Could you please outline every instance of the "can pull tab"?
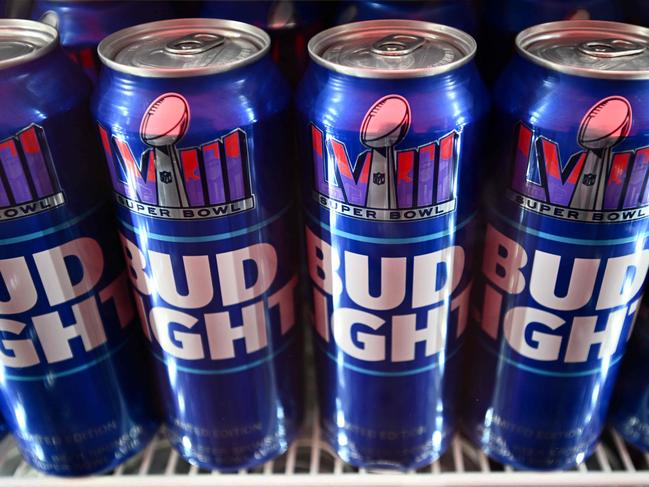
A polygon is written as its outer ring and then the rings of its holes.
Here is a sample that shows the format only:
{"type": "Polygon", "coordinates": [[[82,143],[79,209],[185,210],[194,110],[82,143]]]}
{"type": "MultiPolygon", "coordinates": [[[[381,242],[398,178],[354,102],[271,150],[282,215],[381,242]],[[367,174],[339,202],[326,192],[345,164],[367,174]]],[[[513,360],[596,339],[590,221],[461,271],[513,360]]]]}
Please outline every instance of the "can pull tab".
{"type": "Polygon", "coordinates": [[[59,17],[57,13],[53,11],[49,10],[44,13],[40,18],[39,21],[48,25],[58,30],[59,24],[59,17]]]}
{"type": "Polygon", "coordinates": [[[199,54],[214,48],[224,43],[225,41],[225,37],[216,34],[208,33],[194,33],[171,41],[167,43],[164,49],[171,54],[190,55],[199,54]]]}
{"type": "Polygon", "coordinates": [[[646,49],[646,47],[638,43],[622,39],[602,39],[581,43],[578,47],[579,51],[590,56],[604,58],[613,58],[636,55],[643,53],[646,49]]]}
{"type": "Polygon", "coordinates": [[[410,54],[420,47],[424,44],[424,39],[418,36],[402,34],[391,34],[373,43],[371,50],[372,53],[384,56],[402,56],[410,54]]]}

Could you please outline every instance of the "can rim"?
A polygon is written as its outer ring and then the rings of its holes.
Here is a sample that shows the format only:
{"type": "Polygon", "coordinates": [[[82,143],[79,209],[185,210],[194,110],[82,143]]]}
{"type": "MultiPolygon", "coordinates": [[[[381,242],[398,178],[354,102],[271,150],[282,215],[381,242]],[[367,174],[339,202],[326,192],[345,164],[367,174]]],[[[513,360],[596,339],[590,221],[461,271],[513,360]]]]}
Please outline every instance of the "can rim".
{"type": "Polygon", "coordinates": [[[621,33],[646,38],[649,45],[649,28],[621,22],[594,20],[564,20],[539,24],[528,28],[522,31],[516,36],[515,43],[517,52],[524,58],[536,64],[554,71],[566,74],[589,78],[604,79],[635,80],[649,79],[649,69],[637,71],[621,70],[602,70],[586,67],[572,66],[548,60],[526,50],[532,42],[557,37],[557,33],[563,32],[568,29],[597,30],[611,29],[621,33]]]}
{"type": "Polygon", "coordinates": [[[225,73],[253,63],[269,53],[271,43],[270,36],[263,30],[255,26],[242,22],[231,20],[199,18],[182,18],[150,22],[125,28],[111,34],[102,40],[97,47],[97,52],[102,63],[107,67],[115,71],[146,78],[183,78],[225,73]],[[126,46],[126,41],[137,39],[142,40],[159,32],[163,32],[172,28],[193,28],[191,27],[229,29],[253,35],[260,43],[261,49],[247,58],[228,63],[188,68],[166,68],[158,67],[154,68],[131,66],[116,61],[112,58],[126,46]]]}
{"type": "Polygon", "coordinates": [[[456,69],[472,60],[476,54],[477,44],[474,38],[467,33],[459,29],[441,24],[417,20],[395,19],[385,19],[383,20],[371,20],[348,23],[324,30],[312,37],[308,44],[308,52],[311,59],[316,63],[332,71],[347,75],[364,78],[386,79],[417,78],[438,75],[456,69]],[[420,30],[429,33],[444,34],[460,43],[459,50],[464,51],[462,58],[444,65],[422,68],[392,70],[345,66],[326,60],[321,56],[323,44],[342,33],[347,34],[359,31],[377,29],[387,27],[394,29],[401,27],[420,30]]]}
{"type": "Polygon", "coordinates": [[[0,19],[0,28],[13,28],[19,31],[25,31],[38,32],[52,36],[47,44],[40,48],[26,54],[0,61],[0,69],[5,69],[26,63],[44,56],[53,50],[59,43],[59,34],[57,29],[47,24],[38,21],[23,19],[0,19]]]}

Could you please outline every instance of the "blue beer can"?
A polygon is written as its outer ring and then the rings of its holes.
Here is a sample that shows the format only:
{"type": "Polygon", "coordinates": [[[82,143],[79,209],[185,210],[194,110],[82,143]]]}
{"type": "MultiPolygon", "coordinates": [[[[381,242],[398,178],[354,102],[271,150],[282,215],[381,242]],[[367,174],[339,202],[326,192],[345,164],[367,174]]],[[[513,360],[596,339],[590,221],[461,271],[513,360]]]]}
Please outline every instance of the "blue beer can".
{"type": "Polygon", "coordinates": [[[599,21],[570,21],[543,24],[523,31],[516,39],[518,54],[496,85],[494,131],[490,176],[484,207],[487,222],[481,267],[474,281],[471,313],[474,339],[467,357],[467,382],[463,422],[466,432],[492,458],[519,468],[538,469],[568,468],[585,460],[593,450],[605,420],[612,390],[634,317],[637,313],[649,264],[649,194],[646,182],[649,159],[649,114],[645,109],[649,100],[649,29],[618,23],[599,21]]]}
{"type": "Polygon", "coordinates": [[[643,450],[649,452],[649,307],[646,297],[640,308],[623,363],[613,396],[609,421],[626,441],[643,450]]]}
{"type": "Polygon", "coordinates": [[[41,23],[24,20],[0,20],[0,88],[4,96],[0,125],[0,410],[27,462],[45,473],[64,476],[84,475],[111,469],[141,449],[159,427],[152,410],[141,350],[143,346],[117,236],[100,146],[94,131],[89,109],[90,85],[79,68],[68,59],[59,45],[56,29],[41,23]]]}
{"type": "Polygon", "coordinates": [[[404,20],[376,20],[343,25],[320,33],[308,43],[312,62],[299,90],[298,105],[302,152],[303,196],[307,266],[310,275],[320,415],[324,437],[343,460],[360,467],[410,469],[432,462],[446,449],[455,429],[455,395],[458,378],[459,354],[467,320],[479,181],[478,142],[487,108],[487,94],[472,60],[477,46],[472,37],[457,29],[427,22],[404,20]]]}
{"type": "Polygon", "coordinates": [[[283,131],[288,121],[289,89],[269,55],[270,38],[263,30],[240,22],[211,19],[180,19],[144,24],[115,33],[100,43],[99,54],[105,66],[93,105],[112,180],[122,240],[137,305],[154,360],[161,405],[170,441],[189,462],[211,469],[231,470],[250,467],[281,454],[295,435],[302,418],[302,346],[297,307],[297,232],[294,227],[293,174],[290,134],[283,131]]]}
{"type": "Polygon", "coordinates": [[[97,56],[97,46],[103,38],[116,31],[140,23],[171,18],[175,15],[170,2],[151,0],[143,1],[127,0],[118,1],[112,0],[34,0],[31,4],[31,12],[27,12],[30,18],[48,23],[59,30],[60,42],[68,56],[82,67],[87,76],[96,84],[101,64],[97,56]]]}

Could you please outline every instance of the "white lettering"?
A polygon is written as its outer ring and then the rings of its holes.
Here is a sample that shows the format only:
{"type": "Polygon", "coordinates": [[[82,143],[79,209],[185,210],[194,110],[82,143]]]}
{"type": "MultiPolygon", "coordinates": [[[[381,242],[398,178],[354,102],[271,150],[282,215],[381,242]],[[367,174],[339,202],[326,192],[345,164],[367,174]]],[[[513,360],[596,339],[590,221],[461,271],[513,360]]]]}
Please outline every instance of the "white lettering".
{"type": "Polygon", "coordinates": [[[278,264],[276,251],[272,245],[265,243],[260,243],[237,250],[216,255],[223,305],[228,306],[237,304],[254,299],[268,290],[276,277],[278,264]],[[246,283],[246,263],[254,264],[257,272],[257,277],[254,283],[246,283]]]}
{"type": "Polygon", "coordinates": [[[526,265],[528,258],[524,248],[513,240],[498,231],[490,225],[488,225],[485,241],[482,270],[483,272],[491,282],[507,293],[514,294],[519,294],[525,289],[526,283],[524,276],[520,270],[526,265]]]}
{"type": "Polygon", "coordinates": [[[566,294],[562,298],[556,295],[561,256],[547,253],[537,250],[534,255],[534,260],[531,273],[530,284],[530,292],[533,298],[540,304],[551,309],[567,311],[576,310],[586,305],[592,296],[601,259],[584,259],[578,258],[574,260],[566,294]]]}
{"type": "MultiPolygon", "coordinates": [[[[2,344],[5,349],[12,352],[12,355],[8,355],[0,351],[0,363],[4,366],[9,367],[20,368],[29,367],[38,364],[40,361],[35,348],[30,339],[19,339],[13,340],[3,339],[2,344]]],[[[7,332],[13,334],[18,335],[25,329],[25,324],[14,320],[4,319],[0,319],[0,331],[7,332]]]]}
{"type": "Polygon", "coordinates": [[[645,280],[649,266],[649,250],[645,250],[639,253],[635,253],[619,257],[610,258],[607,263],[596,307],[597,310],[607,309],[627,304],[640,290],[645,280]]]}
{"type": "Polygon", "coordinates": [[[164,351],[175,357],[188,360],[195,360],[204,358],[204,354],[201,336],[196,334],[178,331],[170,332],[171,324],[177,324],[190,329],[196,324],[198,320],[189,314],[174,310],[162,307],[154,307],[150,310],[149,319],[151,328],[156,339],[164,351]]]}
{"type": "Polygon", "coordinates": [[[346,290],[351,299],[357,304],[363,307],[374,310],[390,310],[400,305],[404,301],[406,290],[406,258],[380,258],[380,276],[374,276],[370,282],[369,269],[369,258],[363,255],[345,251],[345,272],[346,290]],[[379,293],[375,296],[371,295],[369,287],[371,282],[379,282],[379,293]]]}
{"type": "Polygon", "coordinates": [[[432,305],[447,299],[457,287],[462,277],[465,263],[465,252],[460,246],[453,246],[434,252],[414,257],[413,290],[412,306],[415,308],[432,305]],[[443,277],[440,283],[440,273],[443,277]]]}
{"type": "Polygon", "coordinates": [[[92,296],[72,306],[73,313],[76,323],[68,325],[62,323],[59,313],[53,312],[34,317],[33,324],[48,363],[54,363],[73,358],[73,352],[69,342],[75,338],[80,337],[86,351],[90,351],[105,343],[107,339],[97,305],[95,297],[92,296]]]}
{"type": "Polygon", "coordinates": [[[200,308],[210,303],[213,298],[213,287],[208,256],[182,256],[182,263],[183,274],[187,289],[187,294],[179,294],[175,274],[182,266],[173,266],[170,255],[150,250],[148,254],[150,262],[152,278],[155,280],[160,297],[166,302],[179,308],[192,309],[200,308]]]}
{"type": "Polygon", "coordinates": [[[372,330],[377,330],[386,322],[375,315],[360,310],[348,308],[336,308],[332,315],[332,327],[334,339],[344,352],[351,356],[361,360],[370,361],[380,361],[385,359],[385,337],[361,331],[357,331],[353,334],[353,328],[363,326],[372,330]]]}
{"type": "Polygon", "coordinates": [[[38,298],[37,292],[24,257],[8,258],[0,260],[0,278],[4,283],[4,287],[8,290],[9,298],[7,301],[0,301],[0,314],[15,314],[24,312],[29,310],[36,305],[38,298]]]}
{"type": "Polygon", "coordinates": [[[551,361],[559,358],[562,337],[535,330],[530,335],[534,345],[529,344],[525,335],[527,327],[533,324],[540,324],[552,330],[557,329],[565,323],[563,319],[549,312],[529,307],[514,307],[507,311],[503,319],[504,334],[511,347],[519,353],[529,358],[541,361],[551,361]]]}
{"type": "Polygon", "coordinates": [[[41,278],[43,286],[51,306],[58,305],[87,293],[91,291],[97,284],[103,272],[104,260],[101,248],[97,242],[90,238],[85,237],[76,239],[54,248],[34,254],[33,256],[41,278]],[[75,259],[81,270],[81,277],[73,284],[65,259],[75,259]]]}

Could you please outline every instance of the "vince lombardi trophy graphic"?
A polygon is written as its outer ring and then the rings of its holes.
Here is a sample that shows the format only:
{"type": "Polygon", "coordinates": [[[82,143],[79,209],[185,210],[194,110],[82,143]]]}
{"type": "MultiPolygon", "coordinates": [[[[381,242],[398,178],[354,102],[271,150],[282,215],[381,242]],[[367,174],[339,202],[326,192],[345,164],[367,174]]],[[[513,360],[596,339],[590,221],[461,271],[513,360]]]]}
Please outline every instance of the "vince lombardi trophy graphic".
{"type": "Polygon", "coordinates": [[[154,160],[157,184],[158,205],[165,207],[189,207],[188,200],[184,184],[178,155],[175,145],[186,133],[189,121],[189,108],[186,100],[180,94],[168,93],[160,96],[153,101],[147,109],[140,126],[140,135],[143,142],[154,148],[154,160]]]}
{"type": "Polygon", "coordinates": [[[366,206],[370,208],[380,208],[397,209],[396,188],[396,182],[397,172],[394,146],[401,142],[408,132],[410,124],[410,108],[406,99],[398,95],[388,95],[378,100],[368,111],[363,120],[360,137],[362,144],[372,150],[371,165],[368,185],[366,206]]]}
{"type": "Polygon", "coordinates": [[[602,210],[607,182],[612,167],[612,148],[624,139],[629,133],[632,121],[632,113],[630,104],[626,99],[618,96],[612,96],[604,99],[595,104],[587,113],[581,123],[578,135],[578,144],[587,150],[585,159],[570,202],[570,208],[589,210],[602,210]]]}

